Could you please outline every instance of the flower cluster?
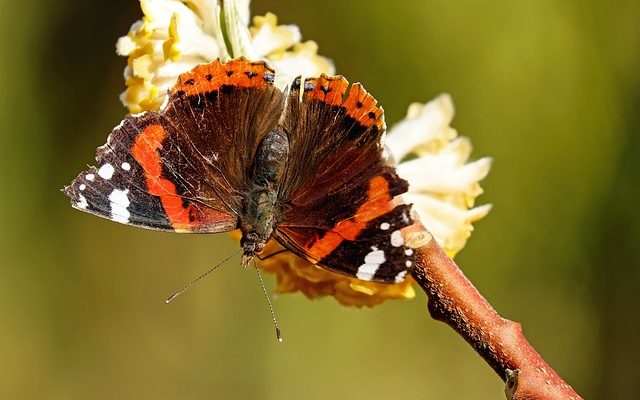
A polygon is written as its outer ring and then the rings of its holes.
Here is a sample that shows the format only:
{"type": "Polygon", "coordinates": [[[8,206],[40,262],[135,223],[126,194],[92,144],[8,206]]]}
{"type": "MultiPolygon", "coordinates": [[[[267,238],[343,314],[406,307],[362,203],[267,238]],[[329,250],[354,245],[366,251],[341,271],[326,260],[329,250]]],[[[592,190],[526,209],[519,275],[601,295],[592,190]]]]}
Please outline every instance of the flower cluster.
{"type": "MultiPolygon", "coordinates": [[[[140,0],[144,18],[132,25],[129,33],[118,40],[117,53],[129,59],[124,75],[127,88],[120,98],[132,113],[159,108],[178,75],[202,63],[207,63],[217,58],[224,60],[239,56],[265,60],[276,72],[276,84],[283,89],[296,76],[315,76],[334,73],[334,66],[330,60],[318,54],[318,45],[312,41],[302,42],[300,29],[294,25],[279,25],[276,15],[255,16],[249,27],[249,0],[220,1],[214,0],[140,0]]],[[[387,152],[396,163],[398,174],[410,183],[409,192],[404,195],[406,201],[413,204],[423,223],[451,257],[463,248],[472,230],[472,223],[484,217],[491,208],[487,205],[473,208],[475,198],[482,193],[479,183],[489,172],[491,162],[487,157],[468,163],[472,145],[467,138],[459,137],[450,124],[454,114],[452,101],[448,95],[443,95],[426,104],[411,104],[405,118],[390,129],[386,139],[387,152]]],[[[342,304],[361,307],[378,305],[388,299],[407,299],[415,296],[411,279],[393,285],[362,281],[325,270],[285,251],[260,263],[260,267],[277,277],[277,293],[303,292],[309,299],[330,295],[342,304]]],[[[272,239],[263,254],[274,254],[283,248],[272,239]]]]}
{"type": "Polygon", "coordinates": [[[389,130],[385,143],[392,158],[399,162],[396,167],[399,175],[410,183],[409,192],[403,196],[406,202],[413,204],[422,222],[451,258],[463,248],[473,228],[472,223],[482,219],[490,210],[492,205],[485,205],[473,208],[476,197],[482,193],[479,181],[485,178],[490,169],[491,159],[487,157],[472,162],[468,162],[472,148],[470,141],[467,137],[458,137],[456,130],[450,126],[454,113],[453,103],[449,95],[443,94],[426,104],[415,103],[410,106],[406,118],[395,125],[389,130]]]}
{"type": "Polygon", "coordinates": [[[277,84],[283,88],[299,75],[316,76],[322,73],[331,74],[335,73],[332,61],[317,54],[318,46],[314,41],[301,42],[301,32],[296,25],[279,25],[275,14],[254,17],[252,26],[248,26],[249,14],[249,1],[225,1],[223,5],[213,0],[140,0],[144,17],[132,25],[127,35],[120,38],[116,45],[117,54],[128,57],[128,64],[124,72],[127,89],[120,97],[131,113],[158,109],[164,100],[168,89],[175,83],[178,75],[191,69],[199,64],[207,63],[217,58],[225,60],[242,55],[250,59],[264,59],[277,73],[277,84]],[[224,21],[225,30],[219,21],[224,21]]]}

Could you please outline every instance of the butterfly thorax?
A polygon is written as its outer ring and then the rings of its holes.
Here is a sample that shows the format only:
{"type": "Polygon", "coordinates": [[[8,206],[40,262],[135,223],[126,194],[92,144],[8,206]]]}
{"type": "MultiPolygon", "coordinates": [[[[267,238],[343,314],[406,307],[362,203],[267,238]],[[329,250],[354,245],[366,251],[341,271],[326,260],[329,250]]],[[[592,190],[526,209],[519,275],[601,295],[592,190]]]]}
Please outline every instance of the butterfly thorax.
{"type": "Polygon", "coordinates": [[[243,247],[243,264],[247,263],[252,257],[261,252],[272,234],[277,224],[278,206],[278,184],[283,174],[289,151],[289,144],[286,135],[282,132],[275,130],[267,134],[257,149],[249,174],[250,178],[242,214],[240,216],[240,228],[242,232],[241,246],[243,247]]]}

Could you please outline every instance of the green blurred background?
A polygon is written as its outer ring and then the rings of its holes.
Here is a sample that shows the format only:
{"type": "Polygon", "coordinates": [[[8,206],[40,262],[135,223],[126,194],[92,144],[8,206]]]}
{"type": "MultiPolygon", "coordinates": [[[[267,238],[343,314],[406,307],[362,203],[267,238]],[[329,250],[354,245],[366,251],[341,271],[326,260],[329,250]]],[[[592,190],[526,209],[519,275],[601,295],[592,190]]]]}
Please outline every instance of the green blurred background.
{"type": "MultiPolygon", "coordinates": [[[[268,312],[254,273],[229,264],[171,306],[162,303],[166,296],[237,247],[227,236],[184,236],[137,230],[74,211],[60,191],[93,156],[96,148],[125,113],[116,96],[123,90],[122,71],[126,61],[114,54],[114,43],[141,14],[137,1],[0,1],[0,222],[0,399],[147,399],[256,398],[264,399],[503,398],[501,381],[453,330],[427,317],[424,296],[363,310],[341,308],[333,299],[309,301],[299,295],[280,296],[274,301],[286,343],[275,342],[268,312]]],[[[275,12],[283,23],[298,23],[305,37],[317,40],[322,54],[333,58],[339,72],[353,81],[360,80],[384,104],[389,124],[402,118],[410,101],[426,101],[445,91],[452,94],[458,111],[453,126],[473,139],[476,157],[489,155],[496,159],[479,202],[495,204],[457,260],[469,277],[503,316],[522,322],[527,337],[562,376],[587,398],[640,399],[639,339],[640,195],[640,4],[636,1],[427,1],[352,1],[297,2],[260,0],[252,4],[253,13],[275,12]]]]}

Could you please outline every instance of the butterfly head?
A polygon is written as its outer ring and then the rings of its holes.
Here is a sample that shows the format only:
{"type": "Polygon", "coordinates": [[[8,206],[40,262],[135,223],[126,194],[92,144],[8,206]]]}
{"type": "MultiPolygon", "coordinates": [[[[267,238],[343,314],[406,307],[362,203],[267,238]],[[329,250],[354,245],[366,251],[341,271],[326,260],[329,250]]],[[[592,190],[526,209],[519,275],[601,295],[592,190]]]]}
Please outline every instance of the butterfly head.
{"type": "Polygon", "coordinates": [[[242,265],[247,267],[252,258],[261,253],[265,246],[268,239],[268,237],[263,237],[255,232],[248,232],[242,235],[241,244],[243,250],[242,265]]]}

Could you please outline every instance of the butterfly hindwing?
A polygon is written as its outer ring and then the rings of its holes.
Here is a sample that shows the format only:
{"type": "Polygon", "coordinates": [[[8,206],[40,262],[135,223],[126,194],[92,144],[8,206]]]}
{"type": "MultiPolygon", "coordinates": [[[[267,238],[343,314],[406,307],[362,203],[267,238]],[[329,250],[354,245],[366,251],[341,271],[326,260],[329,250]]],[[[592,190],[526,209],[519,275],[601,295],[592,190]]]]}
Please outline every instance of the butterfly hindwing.
{"type": "Polygon", "coordinates": [[[118,222],[151,229],[170,231],[221,231],[233,229],[238,218],[220,202],[204,201],[208,196],[203,193],[196,195],[188,190],[187,176],[195,175],[197,171],[191,167],[167,160],[165,150],[174,147],[178,136],[162,113],[146,112],[135,116],[129,116],[112,131],[106,144],[97,149],[97,165],[81,173],[65,190],[75,208],[118,222]]]}
{"type": "Polygon", "coordinates": [[[179,132],[184,132],[188,137],[188,142],[175,151],[182,151],[191,159],[200,159],[204,164],[204,174],[211,173],[216,185],[228,187],[235,207],[241,207],[242,199],[246,191],[247,175],[259,145],[268,132],[274,129],[282,112],[285,98],[283,92],[273,85],[274,73],[264,62],[250,62],[243,58],[239,58],[223,63],[217,60],[211,63],[198,66],[189,72],[181,75],[176,85],[171,89],[169,102],[163,112],[179,132]]]}
{"type": "Polygon", "coordinates": [[[361,215],[349,220],[341,221],[332,229],[324,229],[305,227],[280,227],[276,233],[276,238],[291,251],[313,263],[336,272],[355,277],[362,280],[389,283],[402,282],[414,263],[414,253],[412,249],[405,246],[402,230],[412,224],[409,205],[391,205],[378,216],[367,219],[361,215]]]}
{"type": "Polygon", "coordinates": [[[362,280],[390,283],[398,283],[403,281],[414,262],[413,250],[405,246],[404,239],[401,229],[411,224],[410,205],[403,204],[396,207],[389,212],[371,220],[363,226],[356,239],[352,241],[344,240],[329,254],[320,260],[319,264],[327,267],[335,271],[346,272],[362,280]]]}

